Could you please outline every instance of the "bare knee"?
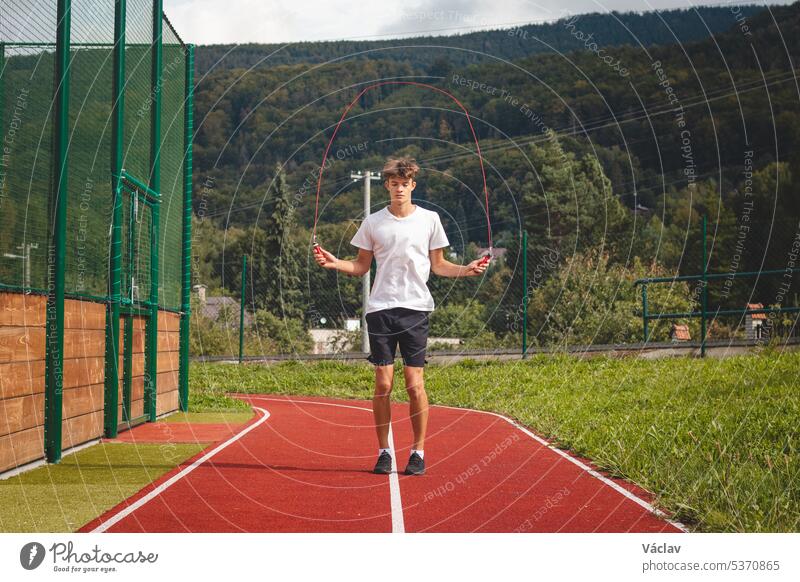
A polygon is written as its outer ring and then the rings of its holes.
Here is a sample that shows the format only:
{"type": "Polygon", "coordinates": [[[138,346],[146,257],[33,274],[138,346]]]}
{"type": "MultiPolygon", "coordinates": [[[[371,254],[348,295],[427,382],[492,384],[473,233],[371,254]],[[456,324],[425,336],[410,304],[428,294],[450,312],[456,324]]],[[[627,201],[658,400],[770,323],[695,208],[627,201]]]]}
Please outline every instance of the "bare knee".
{"type": "Polygon", "coordinates": [[[418,399],[422,398],[426,395],[423,376],[420,370],[420,373],[414,372],[406,374],[406,390],[410,399],[418,399]]]}
{"type": "Polygon", "coordinates": [[[392,391],[392,383],[382,383],[376,382],[374,394],[374,398],[388,398],[392,391]]]}
{"type": "Polygon", "coordinates": [[[393,366],[387,366],[385,367],[377,367],[376,372],[374,398],[388,398],[392,391],[393,383],[393,366]]]}
{"type": "Polygon", "coordinates": [[[420,400],[426,396],[424,385],[420,385],[416,386],[412,386],[405,388],[411,400],[420,400]]]}

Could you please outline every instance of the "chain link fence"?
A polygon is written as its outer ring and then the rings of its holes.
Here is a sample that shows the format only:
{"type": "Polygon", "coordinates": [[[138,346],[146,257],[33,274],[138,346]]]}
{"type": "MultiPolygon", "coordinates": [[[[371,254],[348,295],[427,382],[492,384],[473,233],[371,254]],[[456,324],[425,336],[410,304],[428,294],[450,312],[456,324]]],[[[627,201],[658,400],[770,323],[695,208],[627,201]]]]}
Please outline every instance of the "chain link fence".
{"type": "Polygon", "coordinates": [[[24,416],[14,438],[39,438],[35,431],[43,416],[46,456],[51,462],[60,459],[62,441],[77,444],[104,433],[111,437],[134,421],[155,420],[156,416],[185,405],[188,397],[188,323],[191,184],[192,47],[184,44],[163,12],[160,0],[61,0],[57,1],[0,0],[0,299],[4,307],[0,327],[28,350],[0,350],[0,373],[15,390],[27,390],[17,397],[30,400],[25,409],[37,410],[44,402],[44,414],[24,416]],[[15,372],[40,365],[45,369],[43,388],[26,375],[15,372]]]}
{"type": "MultiPolygon", "coordinates": [[[[431,276],[428,283],[437,306],[432,314],[428,349],[431,354],[518,354],[557,350],[608,350],[690,346],[701,347],[703,286],[700,275],[691,271],[702,263],[701,224],[695,224],[687,237],[693,243],[683,252],[690,275],[682,277],[636,259],[626,264],[615,263],[607,253],[587,253],[565,257],[554,247],[528,241],[522,232],[505,238],[504,246],[494,249],[495,258],[484,276],[456,279],[431,276]],[[639,279],[663,278],[663,282],[647,284],[645,305],[639,279]]],[[[281,252],[269,252],[270,245],[257,231],[236,242],[234,233],[220,260],[208,265],[207,275],[198,279],[193,296],[195,319],[191,352],[196,356],[227,358],[291,357],[361,357],[369,347],[362,329],[362,279],[320,268],[314,261],[303,229],[298,237],[288,233],[281,252]],[[243,280],[243,251],[250,252],[243,280]]],[[[708,268],[705,328],[707,345],[786,343],[798,339],[797,270],[773,260],[770,269],[748,274],[731,267],[739,254],[725,245],[712,246],[719,233],[707,233],[708,268]]],[[[320,225],[319,240],[339,258],[354,258],[357,250],[349,244],[360,222],[343,225],[320,225]]],[[[462,265],[487,253],[487,249],[467,244],[447,250],[449,260],[462,265]]],[[[466,223],[454,226],[453,240],[466,223]]],[[[797,254],[800,244],[786,250],[797,254]]]]}

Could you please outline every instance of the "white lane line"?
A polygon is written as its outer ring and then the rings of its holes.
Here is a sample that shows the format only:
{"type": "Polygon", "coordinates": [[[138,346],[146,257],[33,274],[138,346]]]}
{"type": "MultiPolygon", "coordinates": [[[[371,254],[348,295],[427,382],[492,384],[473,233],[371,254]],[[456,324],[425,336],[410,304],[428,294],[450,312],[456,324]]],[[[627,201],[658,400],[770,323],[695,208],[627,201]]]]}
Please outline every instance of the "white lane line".
{"type": "Polygon", "coordinates": [[[234,442],[238,440],[262,424],[269,418],[270,414],[267,410],[257,407],[253,407],[264,414],[260,419],[215,448],[175,475],[138,500],[95,528],[91,533],[101,533],[106,531],[111,527],[159,495],[174,484],[220,452],[234,442]]]}
{"type": "Polygon", "coordinates": [[[473,412],[491,415],[502,419],[509,423],[516,428],[585,471],[589,474],[623,495],[625,497],[651,512],[685,533],[689,533],[688,528],[684,524],[672,520],[663,512],[611,480],[605,477],[581,461],[572,457],[562,450],[552,445],[552,444],[531,432],[523,426],[511,419],[498,413],[440,405],[435,406],[456,410],[473,412]]]}
{"type": "MultiPolygon", "coordinates": [[[[397,460],[397,456],[395,450],[392,427],[390,423],[389,432],[389,443],[392,454],[392,471],[389,476],[390,499],[390,503],[392,519],[392,533],[405,533],[402,502],[399,483],[397,460]]],[[[258,397],[254,397],[253,400],[261,400],[271,402],[285,402],[311,404],[347,408],[372,412],[370,408],[333,403],[312,401],[291,399],[282,399],[258,397]]]]}
{"type": "Polygon", "coordinates": [[[392,533],[405,533],[402,505],[399,482],[397,461],[397,457],[394,442],[392,427],[390,422],[388,438],[392,454],[392,471],[389,476],[390,494],[390,501],[392,517],[392,533]]]}

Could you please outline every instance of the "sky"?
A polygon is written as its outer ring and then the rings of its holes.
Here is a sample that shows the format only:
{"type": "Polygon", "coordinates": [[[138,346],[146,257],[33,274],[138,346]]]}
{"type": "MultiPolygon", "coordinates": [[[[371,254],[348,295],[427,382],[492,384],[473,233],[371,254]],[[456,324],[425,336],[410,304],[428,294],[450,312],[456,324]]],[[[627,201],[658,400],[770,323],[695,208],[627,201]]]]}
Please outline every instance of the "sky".
{"type": "MultiPolygon", "coordinates": [[[[525,24],[556,20],[564,16],[592,12],[661,10],[706,5],[766,4],[765,0],[710,0],[706,2],[695,0],[382,0],[290,0],[163,0],[164,9],[184,41],[197,44],[238,43],[288,43],[308,41],[354,39],[376,40],[417,36],[422,34],[447,35],[494,28],[509,28],[525,24]]],[[[789,4],[792,0],[773,0],[769,4],[789,4]]]]}

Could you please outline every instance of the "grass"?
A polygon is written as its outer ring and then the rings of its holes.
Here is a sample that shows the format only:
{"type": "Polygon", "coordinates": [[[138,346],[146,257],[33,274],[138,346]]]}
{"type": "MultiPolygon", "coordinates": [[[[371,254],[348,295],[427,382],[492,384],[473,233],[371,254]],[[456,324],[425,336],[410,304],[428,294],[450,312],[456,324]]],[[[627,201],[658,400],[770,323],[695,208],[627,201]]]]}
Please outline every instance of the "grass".
{"type": "MultiPolygon", "coordinates": [[[[693,530],[711,532],[795,532],[800,530],[800,402],[797,391],[800,351],[780,353],[770,347],[758,354],[720,359],[673,358],[657,360],[596,358],[585,360],[565,355],[544,355],[513,362],[489,362],[466,360],[454,365],[430,365],[426,372],[426,386],[431,403],[495,411],[508,415],[561,447],[590,458],[611,474],[632,480],[656,494],[656,505],[671,512],[693,530]]],[[[208,402],[221,409],[237,410],[241,403],[226,396],[226,392],[265,393],[371,399],[373,375],[370,365],[329,362],[287,362],[269,366],[192,364],[190,409],[200,411],[208,402]]],[[[397,373],[393,399],[406,400],[401,373],[397,373]]]]}
{"type": "MultiPolygon", "coordinates": [[[[42,466],[5,480],[0,480],[0,532],[73,532],[140,490],[162,475],[202,450],[208,445],[166,443],[158,444],[101,443],[64,457],[59,464],[42,466]]],[[[237,401],[224,408],[210,412],[175,413],[158,421],[169,423],[208,423],[238,425],[247,423],[255,414],[245,403],[237,401]]],[[[204,405],[213,409],[215,398],[200,398],[204,405]]]]}
{"type": "Polygon", "coordinates": [[[226,412],[222,411],[212,412],[176,412],[158,421],[158,422],[171,423],[215,424],[237,425],[246,423],[253,418],[254,414],[253,410],[245,410],[241,412],[226,412]]]}
{"type": "Polygon", "coordinates": [[[13,477],[0,481],[0,532],[73,532],[138,491],[185,460],[193,456],[203,449],[202,445],[171,444],[165,445],[151,444],[101,443],[64,457],[59,464],[42,466],[13,477]]]}

